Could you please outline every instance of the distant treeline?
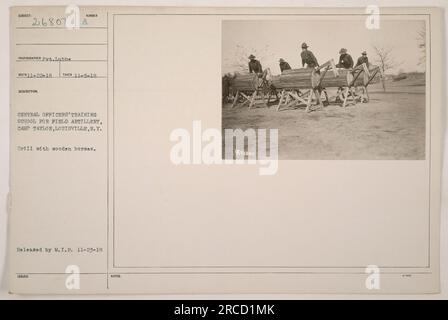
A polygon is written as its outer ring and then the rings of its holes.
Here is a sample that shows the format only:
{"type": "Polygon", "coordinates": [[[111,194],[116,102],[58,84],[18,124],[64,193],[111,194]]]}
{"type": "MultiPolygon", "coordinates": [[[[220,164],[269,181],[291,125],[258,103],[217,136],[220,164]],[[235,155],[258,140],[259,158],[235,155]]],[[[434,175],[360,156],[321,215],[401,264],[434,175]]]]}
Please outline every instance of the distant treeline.
{"type": "Polygon", "coordinates": [[[393,76],[390,78],[394,81],[400,81],[405,79],[412,80],[425,80],[425,72],[406,72],[408,73],[403,72],[393,76]]]}

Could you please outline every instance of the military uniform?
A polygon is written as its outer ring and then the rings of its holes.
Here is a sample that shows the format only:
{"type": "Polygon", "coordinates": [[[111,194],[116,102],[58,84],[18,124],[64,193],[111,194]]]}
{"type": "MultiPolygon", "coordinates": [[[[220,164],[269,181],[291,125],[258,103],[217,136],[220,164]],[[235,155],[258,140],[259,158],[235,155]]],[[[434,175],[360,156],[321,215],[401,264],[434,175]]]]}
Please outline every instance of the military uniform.
{"type": "Polygon", "coordinates": [[[335,67],[347,69],[353,68],[354,62],[352,58],[349,54],[345,53],[344,53],[340,55],[339,62],[335,67]]]}
{"type": "Polygon", "coordinates": [[[366,56],[362,56],[358,58],[356,66],[362,65],[364,62],[368,67],[369,65],[368,57],[366,56]]]}
{"type": "Polygon", "coordinates": [[[285,61],[281,62],[279,64],[281,72],[283,72],[285,70],[290,70],[291,68],[289,64],[290,63],[288,63],[285,61]]]}
{"type": "Polygon", "coordinates": [[[306,63],[307,67],[308,68],[313,68],[319,65],[317,60],[313,53],[311,51],[307,50],[303,50],[301,53],[302,65],[304,67],[306,63]]]}
{"type": "Polygon", "coordinates": [[[252,73],[256,73],[258,74],[263,72],[261,63],[258,60],[254,59],[249,62],[249,72],[252,73]]]}

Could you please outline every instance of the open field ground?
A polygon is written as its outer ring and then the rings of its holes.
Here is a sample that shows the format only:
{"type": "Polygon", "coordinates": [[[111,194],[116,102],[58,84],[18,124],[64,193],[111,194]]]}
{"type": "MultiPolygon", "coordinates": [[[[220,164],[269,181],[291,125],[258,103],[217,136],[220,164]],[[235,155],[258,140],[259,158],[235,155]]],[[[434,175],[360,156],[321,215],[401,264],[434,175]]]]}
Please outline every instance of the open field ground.
{"type": "Polygon", "coordinates": [[[377,83],[369,87],[370,99],[369,103],[360,103],[343,108],[339,105],[333,104],[321,109],[308,113],[304,110],[305,106],[300,106],[276,112],[276,102],[271,103],[268,108],[261,105],[257,108],[250,109],[237,106],[232,109],[230,104],[224,104],[222,112],[222,129],[279,129],[279,160],[319,159],[362,160],[421,160],[425,158],[425,86],[419,81],[411,81],[406,79],[398,82],[387,81],[387,92],[383,92],[381,84],[377,83]]]}

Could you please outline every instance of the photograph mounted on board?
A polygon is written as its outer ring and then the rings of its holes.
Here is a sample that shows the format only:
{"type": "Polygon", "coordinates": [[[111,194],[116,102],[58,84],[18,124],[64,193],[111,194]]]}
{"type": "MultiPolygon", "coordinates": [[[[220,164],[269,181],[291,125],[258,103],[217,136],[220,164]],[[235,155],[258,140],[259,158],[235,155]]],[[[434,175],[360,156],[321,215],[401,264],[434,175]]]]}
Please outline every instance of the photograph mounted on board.
{"type": "MultiPolygon", "coordinates": [[[[385,18],[381,17],[379,28],[367,28],[364,17],[342,17],[284,20],[227,20],[222,22],[222,125],[224,146],[226,129],[249,131],[259,129],[278,129],[278,160],[425,160],[427,109],[431,107],[426,103],[427,75],[427,22],[424,15],[411,17],[396,15],[385,18]]],[[[250,156],[251,147],[258,142],[247,133],[245,137],[245,150],[234,150],[234,155],[250,156]]]]}

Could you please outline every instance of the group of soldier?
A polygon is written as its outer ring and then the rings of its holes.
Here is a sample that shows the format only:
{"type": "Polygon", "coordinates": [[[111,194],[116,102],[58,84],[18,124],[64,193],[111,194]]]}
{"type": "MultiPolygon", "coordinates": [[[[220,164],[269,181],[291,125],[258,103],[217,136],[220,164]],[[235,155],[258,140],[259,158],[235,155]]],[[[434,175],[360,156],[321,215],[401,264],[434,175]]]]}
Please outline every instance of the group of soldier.
{"type": "MultiPolygon", "coordinates": [[[[347,49],[341,48],[339,52],[340,55],[338,64],[335,66],[338,68],[351,69],[365,63],[368,67],[369,63],[366,51],[363,51],[361,56],[357,60],[356,66],[350,54],[348,54],[347,49]]],[[[308,46],[306,43],[302,43],[301,48],[301,56],[302,68],[318,68],[319,64],[315,56],[312,51],[308,50],[308,46]]],[[[261,64],[259,60],[258,61],[252,53],[249,57],[249,63],[248,65],[250,73],[254,73],[261,77],[265,76],[266,72],[264,72],[261,64]]],[[[229,95],[230,79],[233,78],[230,74],[226,74],[222,79],[223,95],[223,101],[229,95]]],[[[279,66],[282,73],[286,70],[292,69],[289,63],[282,58],[279,58],[279,66]]]]}
{"type": "MultiPolygon", "coordinates": [[[[366,51],[363,51],[361,56],[357,60],[356,66],[350,54],[347,53],[347,49],[341,48],[339,52],[339,63],[335,66],[339,68],[350,69],[356,67],[364,63],[369,64],[367,55],[366,51]]],[[[302,67],[311,68],[315,68],[320,66],[315,56],[312,51],[308,50],[308,46],[306,43],[302,43],[301,48],[302,50],[301,55],[302,67]]],[[[249,57],[249,73],[263,74],[262,64],[256,58],[252,53],[249,57]]],[[[291,66],[284,59],[280,58],[279,61],[279,65],[281,72],[291,69],[291,66]]]]}

